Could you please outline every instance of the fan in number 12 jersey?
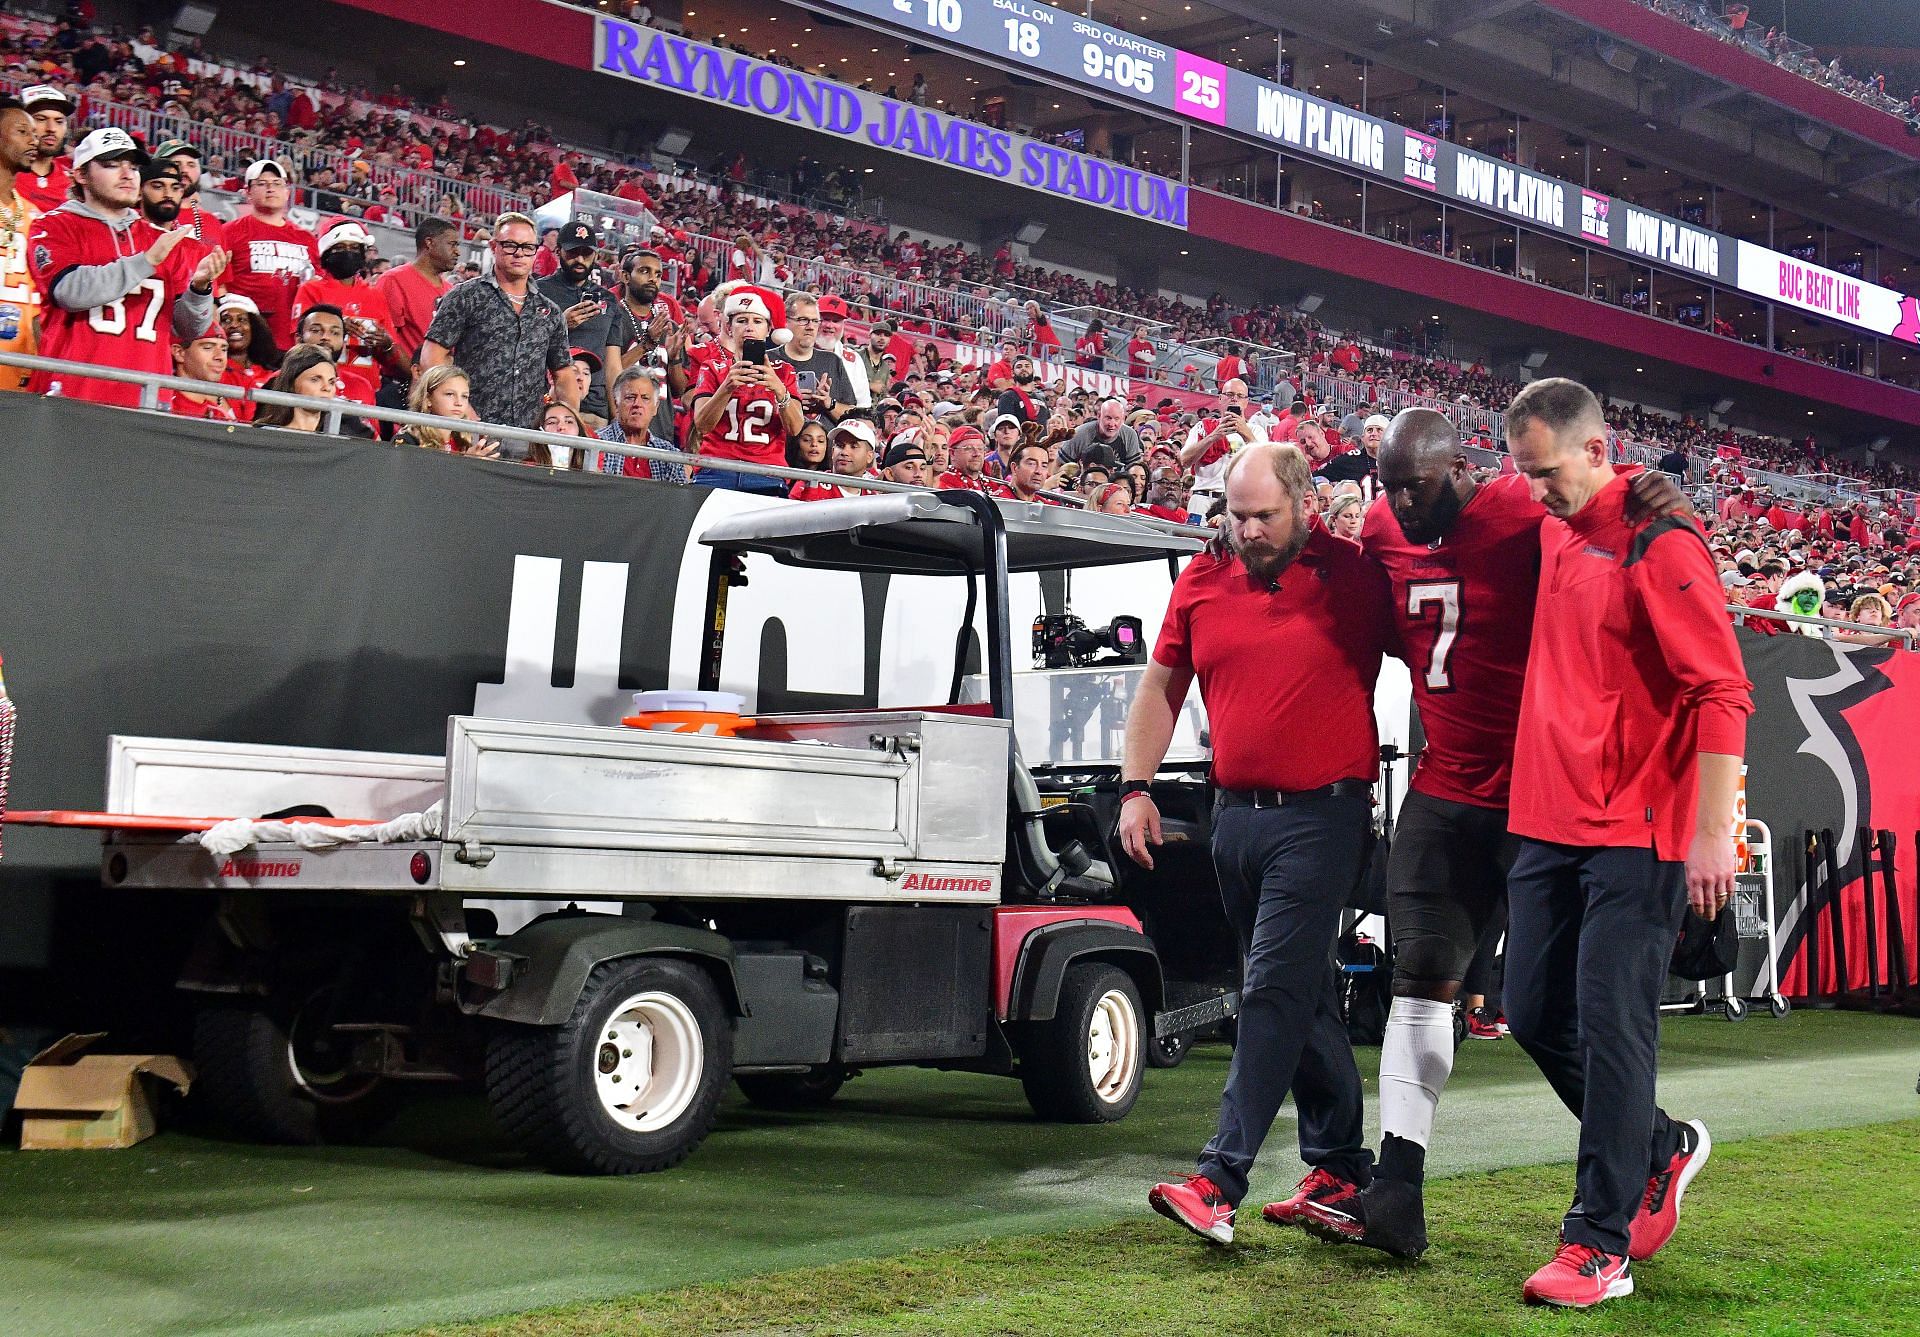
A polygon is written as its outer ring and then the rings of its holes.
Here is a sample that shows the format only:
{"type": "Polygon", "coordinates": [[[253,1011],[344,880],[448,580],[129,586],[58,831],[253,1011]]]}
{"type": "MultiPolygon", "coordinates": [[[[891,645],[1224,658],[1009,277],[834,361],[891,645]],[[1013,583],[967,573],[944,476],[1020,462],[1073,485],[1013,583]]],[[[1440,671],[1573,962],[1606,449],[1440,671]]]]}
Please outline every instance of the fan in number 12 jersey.
{"type": "Polygon", "coordinates": [[[729,292],[722,303],[725,321],[723,340],[704,357],[694,391],[694,429],[700,432],[697,454],[771,465],[785,464],[785,440],[803,425],[798,383],[792,366],[786,362],[743,364],[740,360],[748,344],[757,342],[761,350],[784,342],[784,305],[776,295],[748,285],[729,292]],[[769,373],[779,390],[767,384],[769,373]]]}
{"type": "MultiPolygon", "coordinates": [[[[207,253],[193,263],[194,250],[179,245],[191,235],[184,231],[163,233],[140,214],[140,169],[149,157],[122,129],[107,127],[90,133],[74,150],[73,180],[82,195],[37,220],[28,239],[28,267],[44,299],[41,352],[44,357],[171,375],[170,346],[176,335],[188,341],[205,331],[213,318],[212,286],[227,264],[225,252],[207,253]]],[[[34,375],[34,391],[127,406],[139,404],[140,386],[43,371],[34,375]]]]}

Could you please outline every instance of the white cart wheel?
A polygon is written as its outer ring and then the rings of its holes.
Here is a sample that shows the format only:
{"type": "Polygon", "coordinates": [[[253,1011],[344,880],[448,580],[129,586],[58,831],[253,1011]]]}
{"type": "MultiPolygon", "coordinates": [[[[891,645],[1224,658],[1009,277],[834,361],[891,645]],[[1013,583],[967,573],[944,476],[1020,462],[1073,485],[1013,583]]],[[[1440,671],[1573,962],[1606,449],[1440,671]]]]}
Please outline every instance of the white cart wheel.
{"type": "Polygon", "coordinates": [[[649,990],[618,1003],[598,1038],[595,1059],[595,1091],[607,1116],[620,1126],[636,1133],[651,1133],[671,1125],[683,1115],[699,1091],[705,1060],[700,1024],[685,1002],[672,994],[649,990]]]}

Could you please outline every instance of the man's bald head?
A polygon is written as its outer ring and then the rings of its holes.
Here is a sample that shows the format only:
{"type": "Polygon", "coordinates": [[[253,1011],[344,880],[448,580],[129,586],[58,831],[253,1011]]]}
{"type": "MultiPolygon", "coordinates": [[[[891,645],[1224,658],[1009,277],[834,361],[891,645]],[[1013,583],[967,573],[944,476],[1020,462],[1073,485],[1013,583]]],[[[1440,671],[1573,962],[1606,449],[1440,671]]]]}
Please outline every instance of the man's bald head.
{"type": "Polygon", "coordinates": [[[1477,486],[1454,425],[1443,415],[1430,409],[1415,408],[1402,411],[1390,422],[1378,457],[1379,486],[1409,542],[1432,543],[1447,537],[1477,486]]]}

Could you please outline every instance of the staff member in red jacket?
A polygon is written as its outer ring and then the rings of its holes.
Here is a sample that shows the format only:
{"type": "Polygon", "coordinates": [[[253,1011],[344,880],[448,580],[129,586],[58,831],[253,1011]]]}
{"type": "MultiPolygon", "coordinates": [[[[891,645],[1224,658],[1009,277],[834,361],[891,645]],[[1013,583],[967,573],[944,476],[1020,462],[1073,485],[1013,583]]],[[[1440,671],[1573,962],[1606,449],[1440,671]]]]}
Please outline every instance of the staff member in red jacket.
{"type": "Polygon", "coordinates": [[[1347,1200],[1371,1179],[1373,1158],[1363,1143],[1361,1083],[1334,990],[1331,951],[1341,911],[1361,863],[1378,760],[1372,693],[1383,653],[1393,638],[1388,581],[1377,565],[1309,519],[1312,475],[1298,448],[1261,444],[1240,451],[1228,469],[1225,492],[1230,553],[1195,556],[1181,573],[1129,715],[1123,759],[1120,835],[1130,857],[1150,869],[1162,829],[1149,784],[1170,745],[1177,711],[1197,676],[1212,730],[1217,801],[1212,852],[1226,915],[1240,945],[1244,966],[1238,1038],[1215,1134],[1184,1183],[1159,1183],[1148,1196],[1153,1209],[1212,1241],[1228,1243],[1254,1160],[1289,1089],[1296,1100],[1301,1159],[1311,1168],[1292,1198],[1264,1209],[1267,1220],[1293,1224],[1304,1202],[1347,1200]]]}
{"type": "Polygon", "coordinates": [[[1583,1308],[1633,1291],[1629,1258],[1646,1258],[1672,1235],[1683,1191],[1709,1156],[1711,1141],[1701,1122],[1676,1123],[1654,1103],[1660,996],[1686,905],[1711,919],[1731,897],[1735,876],[1734,807],[1751,692],[1728,618],[1715,565],[1697,529],[1677,516],[1631,526],[1624,516],[1629,482],[1611,469],[1601,405],[1582,384],[1555,377],[1529,384],[1507,410],[1507,433],[1516,467],[1553,518],[1544,521],[1540,583],[1512,772],[1510,829],[1523,840],[1510,874],[1505,1009],[1513,1033],[1581,1124],[1575,1204],[1563,1221],[1561,1248],[1523,1287],[1527,1301],[1583,1308]]]}

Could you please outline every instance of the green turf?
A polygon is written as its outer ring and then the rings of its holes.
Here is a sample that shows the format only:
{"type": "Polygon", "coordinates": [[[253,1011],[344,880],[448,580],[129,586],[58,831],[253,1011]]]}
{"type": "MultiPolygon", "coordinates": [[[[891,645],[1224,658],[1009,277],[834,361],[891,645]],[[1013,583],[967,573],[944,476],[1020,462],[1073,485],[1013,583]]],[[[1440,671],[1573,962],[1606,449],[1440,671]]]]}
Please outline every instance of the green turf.
{"type": "MultiPolygon", "coordinates": [[[[731,1101],[713,1138],[682,1168],[666,1174],[608,1181],[547,1175],[502,1144],[471,1097],[418,1104],[379,1147],[270,1150],[172,1133],[117,1153],[0,1153],[0,1334],[231,1332],[356,1333],[470,1319],[549,1306],[1139,1217],[1146,1184],[1186,1167],[1211,1128],[1226,1052],[1210,1046],[1173,1073],[1152,1073],[1136,1112],[1123,1124],[1093,1129],[1035,1124],[1015,1082],[958,1074],[884,1070],[861,1077],[822,1115],[768,1115],[731,1101]]],[[[1685,1018],[1667,1026],[1662,1096],[1675,1112],[1708,1116],[1721,1142],[1789,1130],[1865,1124],[1913,1116],[1920,1030],[1910,1019],[1796,1012],[1788,1021],[1685,1018]]],[[[1563,1160],[1572,1154],[1574,1127],[1511,1042],[1468,1045],[1442,1109],[1431,1166],[1437,1175],[1563,1160]]],[[[1289,1117],[1282,1115],[1254,1192],[1276,1190],[1298,1176],[1289,1117]]]]}
{"type": "Polygon", "coordinates": [[[1414,1265],[1257,1223],[1243,1226],[1233,1249],[1214,1249],[1156,1217],[1042,1236],[987,1239],[976,1244],[667,1292],[430,1332],[435,1337],[564,1337],[576,1334],[828,1333],[1109,1334],[1528,1334],[1567,1331],[1652,1337],[1708,1334],[1901,1335],[1920,1326],[1920,1120],[1753,1140],[1719,1149],[1687,1199],[1682,1232],[1662,1255],[1634,1267],[1637,1293],[1584,1316],[1531,1310],[1516,1301],[1523,1277],[1551,1254],[1553,1229],[1567,1200],[1571,1166],[1532,1167],[1438,1180],[1428,1195],[1435,1245],[1414,1265]]]}

